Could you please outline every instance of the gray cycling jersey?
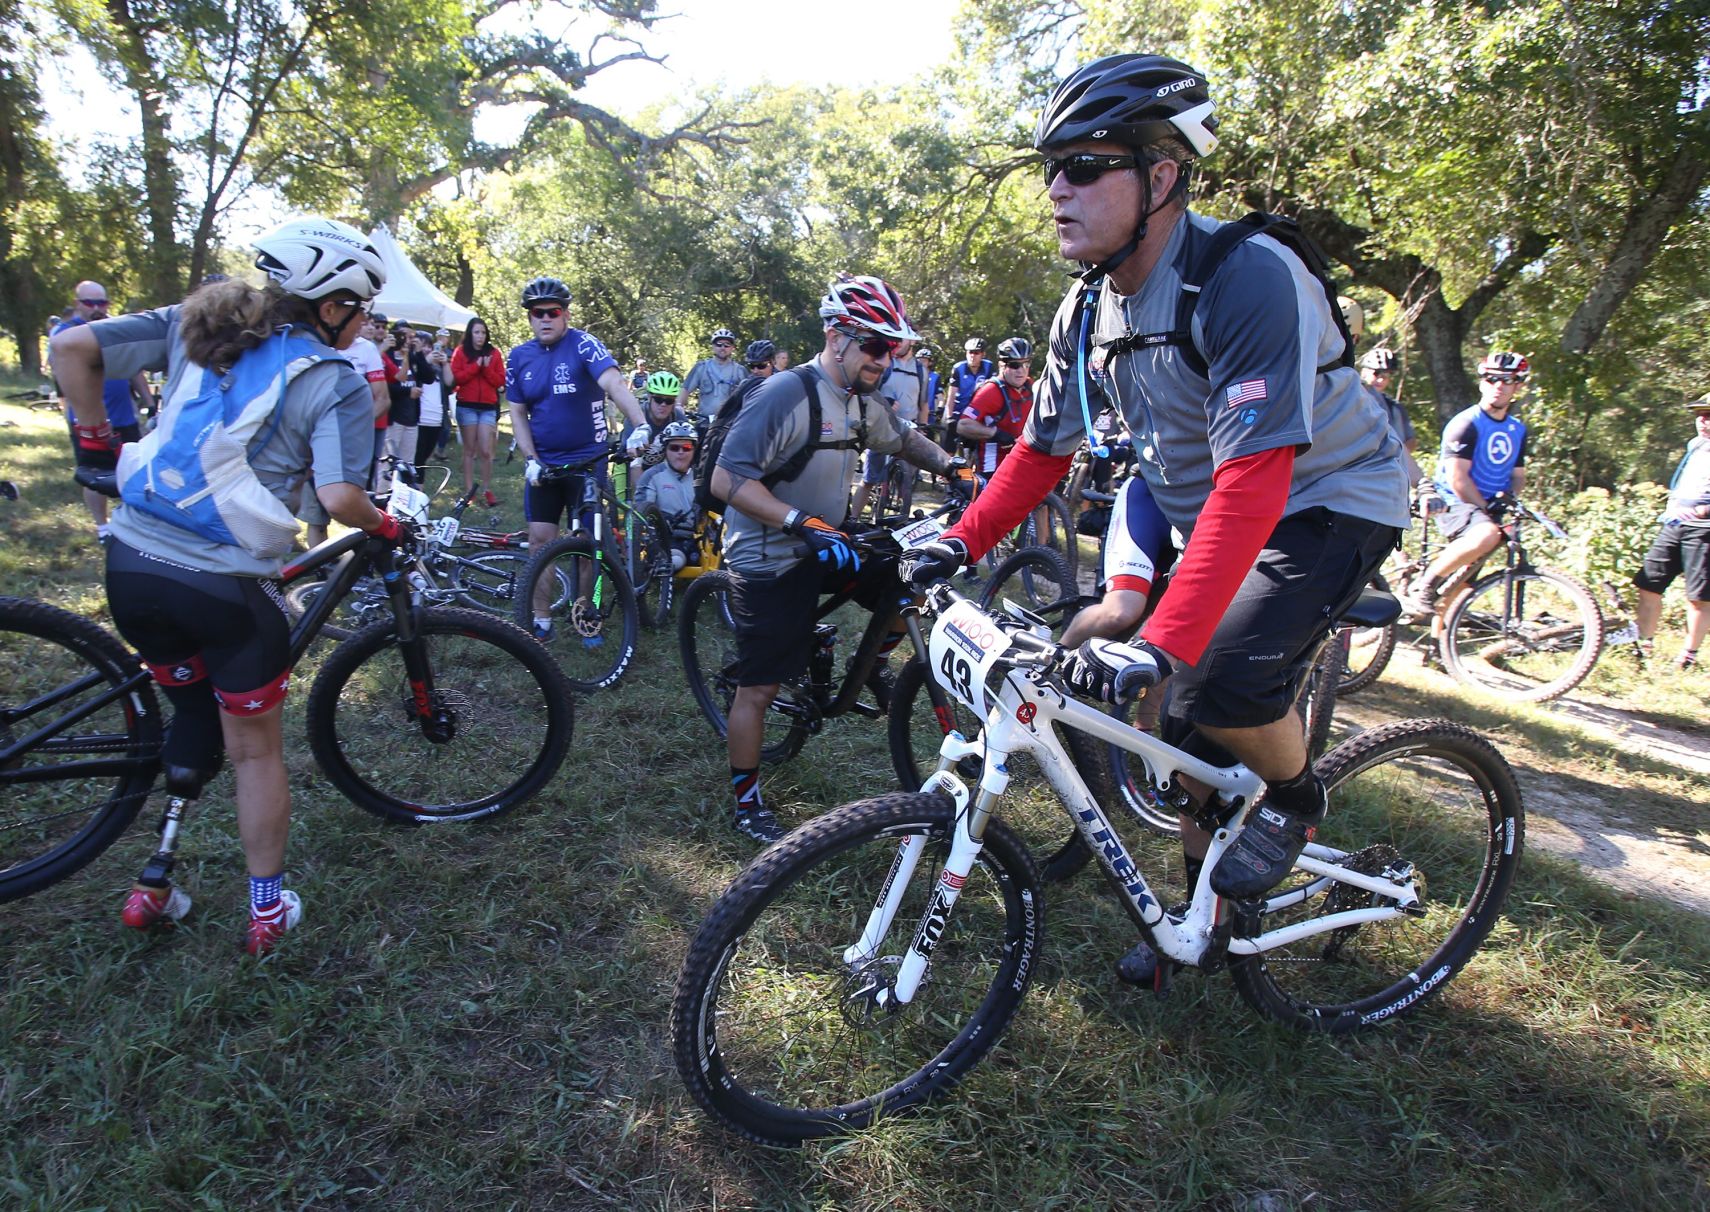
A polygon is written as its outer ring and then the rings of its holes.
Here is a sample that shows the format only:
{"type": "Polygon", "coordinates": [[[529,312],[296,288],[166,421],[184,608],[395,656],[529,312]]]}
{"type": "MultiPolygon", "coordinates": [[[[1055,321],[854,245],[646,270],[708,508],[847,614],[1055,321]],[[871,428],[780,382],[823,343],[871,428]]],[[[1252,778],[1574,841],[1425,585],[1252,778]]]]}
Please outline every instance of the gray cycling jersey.
{"type": "Polygon", "coordinates": [[[700,393],[698,407],[699,415],[710,418],[715,414],[718,408],[741,383],[749,372],[733,357],[722,364],[715,358],[703,359],[696,363],[682,382],[679,398],[679,403],[686,404],[694,391],[700,393]]]}
{"type": "Polygon", "coordinates": [[[912,354],[908,359],[894,359],[891,367],[881,381],[879,392],[891,403],[894,416],[913,423],[918,421],[920,404],[925,374],[912,354]]]}
{"type": "Polygon", "coordinates": [[[1392,430],[1403,445],[1416,437],[1415,429],[1403,405],[1393,397],[1367,386],[1367,390],[1371,392],[1382,404],[1392,430]]]}
{"type": "MultiPolygon", "coordinates": [[[[311,467],[316,487],[345,482],[366,487],[373,450],[373,403],[368,383],[336,351],[325,349],[329,362],[306,369],[287,387],[278,431],[263,445],[266,426],[251,442],[251,466],[264,487],[296,513],[311,467]]],[[[193,369],[179,337],[179,305],[98,321],[93,326],[109,376],[128,378],[142,370],[167,372],[163,401],[175,400],[184,375],[193,369]]],[[[275,577],[282,562],[257,559],[238,546],[219,544],[120,504],[112,516],[113,534],[133,548],[203,570],[238,575],[275,577]]],[[[298,328],[293,335],[318,342],[312,331],[298,328]]]]}
{"type": "MultiPolygon", "coordinates": [[[[1404,529],[1408,523],[1407,482],[1400,447],[1381,408],[1350,367],[1318,368],[1340,356],[1343,343],[1322,287],[1293,253],[1269,236],[1257,235],[1237,245],[1202,292],[1191,323],[1191,338],[1210,370],[1202,375],[1173,344],[1157,344],[1117,355],[1106,369],[1107,383],[1141,454],[1139,464],[1158,505],[1171,524],[1188,536],[1212,488],[1215,470],[1228,460],[1286,446],[1297,448],[1285,516],[1318,506],[1404,529]]],[[[1092,341],[1100,348],[1126,335],[1164,334],[1174,329],[1184,267],[1221,224],[1190,211],[1176,224],[1157,264],[1135,296],[1120,296],[1107,282],[1098,303],[1092,341]]],[[[1072,452],[1085,436],[1077,379],[1076,288],[1066,297],[1053,322],[1049,355],[1024,434],[1030,447],[1060,455],[1072,452]]],[[[1099,405],[1089,369],[1088,400],[1095,414],[1099,405]]]]}
{"type": "MultiPolygon", "coordinates": [[[[775,374],[747,398],[721,449],[718,463],[732,478],[732,491],[781,467],[792,454],[806,445],[809,409],[803,383],[794,372],[775,374]]],[[[839,527],[845,522],[849,488],[860,457],[858,450],[817,449],[797,479],[772,486],[771,491],[780,500],[839,527]]],[[[830,383],[816,364],[810,364],[821,402],[821,443],[834,443],[857,435],[863,409],[867,426],[867,447],[882,454],[895,454],[905,441],[885,399],[876,393],[851,398],[830,383]]],[[[731,505],[725,512],[724,561],[745,575],[776,575],[800,562],[802,539],[765,525],[731,505]]]]}
{"type": "Polygon", "coordinates": [[[692,521],[696,512],[694,475],[692,471],[676,472],[666,463],[660,463],[646,470],[640,478],[634,500],[635,509],[640,511],[656,505],[669,522],[692,521]]]}

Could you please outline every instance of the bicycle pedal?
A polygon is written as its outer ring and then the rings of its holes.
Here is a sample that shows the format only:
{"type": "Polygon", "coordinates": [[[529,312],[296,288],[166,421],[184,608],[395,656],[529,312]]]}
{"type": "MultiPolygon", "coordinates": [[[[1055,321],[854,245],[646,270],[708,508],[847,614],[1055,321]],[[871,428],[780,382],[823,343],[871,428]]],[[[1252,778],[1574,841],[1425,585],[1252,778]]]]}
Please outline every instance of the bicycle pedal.
{"type": "Polygon", "coordinates": [[[1168,1000],[1174,987],[1174,976],[1181,965],[1159,956],[1153,977],[1151,991],[1158,1000],[1168,1000]]]}
{"type": "Polygon", "coordinates": [[[851,713],[865,718],[874,719],[883,717],[886,712],[877,704],[858,699],[850,708],[851,713]]]}

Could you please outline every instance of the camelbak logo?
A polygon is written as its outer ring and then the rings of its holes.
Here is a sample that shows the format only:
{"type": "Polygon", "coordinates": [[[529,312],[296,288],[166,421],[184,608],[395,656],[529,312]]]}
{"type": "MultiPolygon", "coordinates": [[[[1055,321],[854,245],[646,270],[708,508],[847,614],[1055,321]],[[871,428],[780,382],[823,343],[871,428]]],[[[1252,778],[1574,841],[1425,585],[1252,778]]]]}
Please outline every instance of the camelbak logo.
{"type": "Polygon", "coordinates": [[[1156,95],[1162,97],[1196,86],[1200,83],[1197,79],[1191,77],[1167,85],[1159,89],[1156,95]]]}
{"type": "Polygon", "coordinates": [[[1105,138],[1108,134],[1108,130],[1103,129],[1093,132],[1091,137],[1095,139],[1105,138]]]}

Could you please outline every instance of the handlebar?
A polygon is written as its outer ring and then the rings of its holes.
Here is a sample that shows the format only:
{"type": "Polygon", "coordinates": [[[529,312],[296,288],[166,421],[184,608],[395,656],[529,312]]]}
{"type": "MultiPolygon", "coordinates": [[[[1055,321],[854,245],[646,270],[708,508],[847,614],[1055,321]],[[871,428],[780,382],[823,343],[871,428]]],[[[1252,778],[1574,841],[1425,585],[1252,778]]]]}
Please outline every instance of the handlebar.
{"type": "Polygon", "coordinates": [[[105,470],[78,464],[74,471],[74,479],[81,486],[104,496],[117,499],[120,495],[116,471],[109,469],[105,470]]]}

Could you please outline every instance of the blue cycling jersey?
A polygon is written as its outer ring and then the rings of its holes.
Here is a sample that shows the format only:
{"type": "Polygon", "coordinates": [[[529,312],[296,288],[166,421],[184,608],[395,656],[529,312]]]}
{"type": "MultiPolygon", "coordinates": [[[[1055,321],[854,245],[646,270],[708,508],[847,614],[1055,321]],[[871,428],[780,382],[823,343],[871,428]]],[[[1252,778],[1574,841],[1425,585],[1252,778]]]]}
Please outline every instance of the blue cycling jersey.
{"type": "Polygon", "coordinates": [[[1450,480],[1449,459],[1471,460],[1471,480],[1487,501],[1495,495],[1510,491],[1514,469],[1524,463],[1527,428],[1524,422],[1511,415],[1502,420],[1493,419],[1480,405],[1473,405],[1454,416],[1444,429],[1436,478],[1439,488],[1456,499],[1450,480]]]}
{"type": "Polygon", "coordinates": [[[549,349],[535,339],[518,346],[509,355],[506,382],[507,399],[525,408],[538,460],[551,466],[583,462],[601,452],[608,438],[603,390],[598,383],[600,376],[618,364],[600,340],[572,327],[549,349]]]}
{"type": "MultiPolygon", "coordinates": [[[[107,378],[103,384],[103,403],[108,415],[109,423],[114,427],[132,426],[138,423],[129,379],[107,378]]],[[[66,329],[88,323],[88,321],[74,317],[54,326],[49,335],[53,336],[66,329]]],[[[66,413],[68,420],[73,417],[72,411],[68,406],[66,413]]]]}
{"type": "Polygon", "coordinates": [[[995,365],[989,360],[984,360],[978,369],[973,369],[966,360],[956,363],[951,373],[956,386],[956,409],[958,414],[969,404],[976,389],[983,383],[995,377],[995,365]]]}

